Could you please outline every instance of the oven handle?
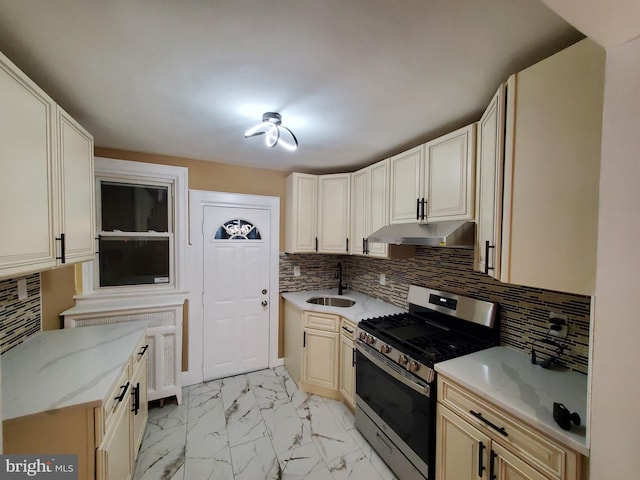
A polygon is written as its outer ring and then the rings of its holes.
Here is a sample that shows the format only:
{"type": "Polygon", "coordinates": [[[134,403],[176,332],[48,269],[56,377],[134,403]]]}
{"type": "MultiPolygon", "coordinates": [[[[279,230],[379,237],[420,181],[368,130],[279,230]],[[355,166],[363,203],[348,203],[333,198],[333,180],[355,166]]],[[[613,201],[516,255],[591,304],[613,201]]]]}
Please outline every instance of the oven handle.
{"type": "Polygon", "coordinates": [[[415,391],[427,397],[430,397],[430,386],[412,380],[399,373],[392,368],[387,363],[373,355],[373,354],[366,350],[367,347],[362,346],[358,339],[356,345],[357,350],[361,353],[376,366],[383,370],[394,378],[415,391]]]}

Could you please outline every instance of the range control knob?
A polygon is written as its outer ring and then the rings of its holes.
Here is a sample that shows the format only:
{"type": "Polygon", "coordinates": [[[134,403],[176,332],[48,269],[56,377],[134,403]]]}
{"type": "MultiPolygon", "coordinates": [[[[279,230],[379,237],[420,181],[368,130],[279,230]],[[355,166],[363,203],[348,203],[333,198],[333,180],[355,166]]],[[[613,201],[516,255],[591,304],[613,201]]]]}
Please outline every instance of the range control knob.
{"type": "Polygon", "coordinates": [[[410,372],[416,372],[419,370],[420,366],[417,362],[413,361],[411,361],[408,363],[408,367],[407,367],[410,372]]]}
{"type": "Polygon", "coordinates": [[[359,339],[365,343],[368,335],[366,332],[360,332],[359,335],[359,339]]]}
{"type": "Polygon", "coordinates": [[[406,366],[409,361],[408,357],[405,355],[400,355],[399,359],[399,363],[404,366],[405,364],[406,366]]]}
{"type": "Polygon", "coordinates": [[[381,353],[386,354],[390,352],[391,350],[391,346],[386,344],[382,344],[384,345],[381,345],[380,350],[381,353]]]}
{"type": "Polygon", "coordinates": [[[366,342],[369,345],[371,345],[375,343],[376,342],[376,338],[375,337],[371,335],[367,335],[366,342]]]}

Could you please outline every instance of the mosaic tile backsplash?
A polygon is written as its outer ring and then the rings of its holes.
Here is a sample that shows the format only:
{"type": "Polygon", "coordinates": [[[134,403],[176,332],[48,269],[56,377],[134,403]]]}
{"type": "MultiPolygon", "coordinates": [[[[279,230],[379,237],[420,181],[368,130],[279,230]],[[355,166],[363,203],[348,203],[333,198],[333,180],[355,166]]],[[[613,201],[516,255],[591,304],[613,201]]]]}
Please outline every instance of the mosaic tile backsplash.
{"type": "Polygon", "coordinates": [[[280,291],[297,291],[338,287],[335,275],[337,262],[343,263],[343,277],[349,288],[383,300],[402,308],[408,308],[406,299],[409,285],[413,284],[498,303],[501,343],[529,353],[534,342],[540,360],[552,353],[553,347],[545,343],[550,312],[567,315],[570,332],[566,342],[567,348],[558,363],[581,373],[587,373],[591,297],[576,295],[502,283],[473,269],[473,250],[428,247],[417,247],[415,258],[394,260],[342,255],[280,255],[280,291]],[[293,277],[293,266],[299,266],[302,271],[299,277],[293,277]],[[379,274],[386,274],[386,286],[379,285],[379,274]]]}
{"type": "Polygon", "coordinates": [[[1,355],[41,330],[41,305],[40,278],[39,273],[25,277],[27,281],[27,298],[23,300],[18,299],[17,284],[18,278],[0,281],[0,351],[1,355]]]}

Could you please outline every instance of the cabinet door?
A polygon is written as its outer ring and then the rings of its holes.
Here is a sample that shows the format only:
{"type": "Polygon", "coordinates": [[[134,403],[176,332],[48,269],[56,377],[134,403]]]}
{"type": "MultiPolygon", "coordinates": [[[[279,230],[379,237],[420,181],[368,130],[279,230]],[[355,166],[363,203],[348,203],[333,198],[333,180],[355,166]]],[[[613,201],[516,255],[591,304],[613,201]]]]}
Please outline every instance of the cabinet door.
{"type": "Polygon", "coordinates": [[[318,251],[324,253],[349,253],[349,239],[350,181],[351,173],[346,174],[324,175],[318,177],[318,251]]]}
{"type": "Polygon", "coordinates": [[[475,154],[475,125],[473,124],[443,136],[425,144],[425,196],[427,200],[427,220],[431,222],[435,221],[458,220],[470,220],[474,218],[475,154]]]}
{"type": "Polygon", "coordinates": [[[301,371],[303,359],[303,318],[302,311],[296,307],[293,303],[285,300],[284,303],[284,364],[291,377],[298,387],[302,376],[301,371]]]}
{"type": "Polygon", "coordinates": [[[339,379],[340,391],[344,398],[344,399],[352,408],[355,407],[355,361],[353,340],[344,335],[341,335],[340,340],[340,372],[339,379]]]}
{"type": "Polygon", "coordinates": [[[390,158],[390,224],[417,222],[417,202],[423,198],[422,189],[423,163],[424,147],[425,146],[421,145],[390,158]]]}
{"type": "Polygon", "coordinates": [[[303,350],[303,366],[302,370],[303,382],[325,388],[334,390],[338,390],[338,348],[339,334],[336,332],[332,332],[309,329],[304,329],[303,350]]]}
{"type": "Polygon", "coordinates": [[[477,156],[476,199],[476,216],[477,222],[475,259],[474,266],[476,270],[486,273],[495,278],[500,278],[501,226],[502,228],[502,196],[504,153],[504,121],[505,99],[505,86],[501,85],[478,123],[477,130],[477,156]]]}
{"type": "MultiPolygon", "coordinates": [[[[389,224],[389,160],[387,159],[370,166],[370,176],[369,211],[368,215],[369,225],[367,236],[381,228],[389,224]]],[[[367,243],[367,251],[370,256],[383,257],[388,257],[388,244],[378,243],[367,243]]]]}
{"type": "Polygon", "coordinates": [[[147,376],[148,354],[145,352],[141,361],[136,366],[131,382],[132,387],[131,404],[130,422],[131,464],[133,466],[137,457],[138,451],[141,445],[148,419],[147,376]]]}
{"type": "Polygon", "coordinates": [[[437,404],[436,429],[436,480],[489,480],[491,442],[490,438],[482,433],[442,405],[437,404]]]}
{"type": "Polygon", "coordinates": [[[497,443],[493,443],[491,452],[493,473],[496,480],[548,480],[550,478],[540,473],[528,464],[497,443]]]}
{"type": "Polygon", "coordinates": [[[0,223],[2,230],[0,237],[0,277],[8,277],[56,266],[56,257],[54,212],[57,208],[57,189],[55,183],[55,140],[54,136],[55,102],[23,74],[7,58],[0,54],[0,166],[3,173],[0,177],[0,223]]]}
{"type": "Polygon", "coordinates": [[[605,51],[588,38],[513,76],[508,83],[505,159],[501,281],[583,295],[593,295],[595,288],[599,184],[605,51]]]}
{"type": "Polygon", "coordinates": [[[125,480],[131,478],[131,466],[129,412],[128,402],[124,401],[118,408],[115,419],[106,433],[103,443],[97,450],[97,480],[125,480]]]}
{"type": "Polygon", "coordinates": [[[351,237],[350,254],[365,255],[366,251],[364,242],[369,233],[368,222],[368,216],[370,201],[369,197],[370,191],[370,172],[369,167],[356,172],[352,174],[351,197],[351,230],[350,239],[351,237]]]}
{"type": "Polygon", "coordinates": [[[317,177],[312,175],[293,173],[287,178],[286,207],[286,244],[285,249],[287,253],[317,252],[317,177]]]}
{"type": "Polygon", "coordinates": [[[64,111],[58,107],[58,147],[59,173],[61,185],[61,199],[60,228],[58,233],[65,233],[65,262],[70,263],[84,261],[93,259],[95,255],[94,178],[93,165],[93,137],[87,132],[64,111]]]}

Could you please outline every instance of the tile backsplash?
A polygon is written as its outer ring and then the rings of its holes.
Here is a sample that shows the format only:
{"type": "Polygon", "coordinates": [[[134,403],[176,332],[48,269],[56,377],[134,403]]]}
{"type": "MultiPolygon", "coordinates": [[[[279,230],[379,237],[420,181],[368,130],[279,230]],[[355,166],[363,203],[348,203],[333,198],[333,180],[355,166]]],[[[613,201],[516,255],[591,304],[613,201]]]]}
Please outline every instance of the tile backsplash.
{"type": "Polygon", "coordinates": [[[41,330],[41,301],[40,278],[39,273],[24,277],[27,282],[27,298],[23,300],[18,299],[18,279],[0,280],[0,354],[4,353],[41,330]]]}
{"type": "Polygon", "coordinates": [[[334,277],[337,262],[343,263],[345,281],[350,288],[404,308],[408,308],[406,299],[409,285],[413,284],[498,303],[501,343],[529,353],[534,342],[541,359],[552,353],[551,347],[543,341],[547,336],[549,312],[567,315],[570,333],[567,339],[567,349],[558,363],[581,373],[587,373],[591,297],[502,283],[473,269],[473,250],[427,247],[417,247],[415,258],[393,260],[354,256],[332,255],[296,255],[280,254],[280,291],[293,291],[330,288],[338,286],[334,277]],[[299,277],[293,277],[293,266],[298,266],[302,269],[299,277]],[[379,284],[380,274],[385,274],[385,286],[379,284]]]}

